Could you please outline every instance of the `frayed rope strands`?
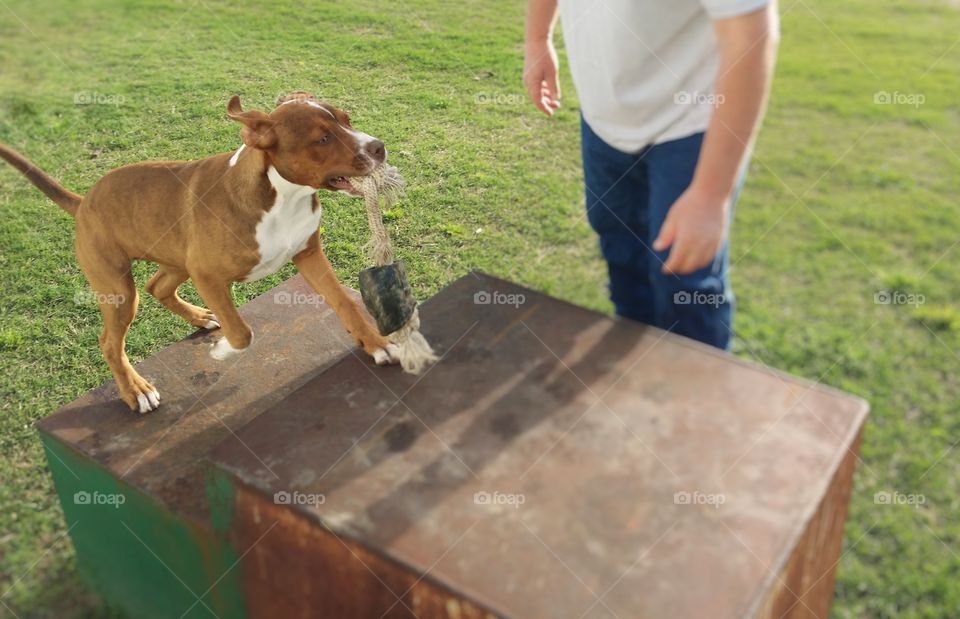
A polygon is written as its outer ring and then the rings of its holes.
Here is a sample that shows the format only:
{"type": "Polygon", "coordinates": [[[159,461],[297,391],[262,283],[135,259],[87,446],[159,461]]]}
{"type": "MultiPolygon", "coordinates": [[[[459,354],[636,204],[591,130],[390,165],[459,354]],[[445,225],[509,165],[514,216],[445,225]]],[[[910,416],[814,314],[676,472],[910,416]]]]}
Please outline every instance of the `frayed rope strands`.
{"type": "Polygon", "coordinates": [[[394,252],[382,216],[380,203],[382,198],[385,208],[389,208],[395,203],[406,184],[395,167],[383,163],[368,176],[348,178],[352,186],[363,194],[371,235],[367,250],[374,267],[360,273],[361,293],[365,304],[376,320],[381,334],[397,347],[397,356],[404,371],[416,374],[438,359],[431,347],[419,330],[420,324],[419,314],[408,283],[403,262],[394,260],[394,252]]]}

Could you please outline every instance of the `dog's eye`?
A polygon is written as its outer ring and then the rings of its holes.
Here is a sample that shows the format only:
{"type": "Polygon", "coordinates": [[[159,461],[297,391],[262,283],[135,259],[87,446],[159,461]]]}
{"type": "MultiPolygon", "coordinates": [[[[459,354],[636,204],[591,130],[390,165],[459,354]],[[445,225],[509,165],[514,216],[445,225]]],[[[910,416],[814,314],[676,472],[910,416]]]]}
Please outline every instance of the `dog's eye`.
{"type": "Polygon", "coordinates": [[[327,144],[330,140],[330,134],[325,134],[324,136],[316,141],[316,143],[322,145],[327,144]]]}

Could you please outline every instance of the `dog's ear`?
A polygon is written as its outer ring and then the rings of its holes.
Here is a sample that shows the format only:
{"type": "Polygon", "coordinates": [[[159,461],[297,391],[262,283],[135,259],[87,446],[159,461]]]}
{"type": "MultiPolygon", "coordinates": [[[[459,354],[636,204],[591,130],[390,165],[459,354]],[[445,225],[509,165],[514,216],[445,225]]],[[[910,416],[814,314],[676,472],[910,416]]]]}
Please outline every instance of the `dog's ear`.
{"type": "Polygon", "coordinates": [[[276,144],[276,136],[273,128],[275,123],[268,115],[261,111],[253,110],[244,112],[241,107],[239,96],[233,96],[227,105],[227,116],[233,120],[240,122],[244,125],[241,134],[244,144],[250,147],[260,149],[268,149],[276,144]]]}
{"type": "Polygon", "coordinates": [[[306,91],[298,90],[279,96],[275,104],[278,107],[283,104],[293,101],[300,103],[319,103],[319,101],[315,95],[306,91]]]}

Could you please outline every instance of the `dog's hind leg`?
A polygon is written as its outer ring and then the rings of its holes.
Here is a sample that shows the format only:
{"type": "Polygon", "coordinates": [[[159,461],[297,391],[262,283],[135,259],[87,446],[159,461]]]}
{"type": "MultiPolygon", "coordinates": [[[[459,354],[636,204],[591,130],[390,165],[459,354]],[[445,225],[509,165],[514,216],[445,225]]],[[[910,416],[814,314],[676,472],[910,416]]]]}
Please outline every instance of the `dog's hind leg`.
{"type": "Polygon", "coordinates": [[[131,365],[125,353],[125,337],[137,311],[138,296],[128,260],[113,261],[94,253],[81,251],[78,243],[78,257],[81,267],[94,291],[104,321],[103,330],[99,339],[100,347],[115,380],[122,399],[132,410],[146,413],[159,407],[160,396],[156,388],[140,376],[131,365]]]}
{"type": "Polygon", "coordinates": [[[161,304],[174,313],[182,317],[193,326],[206,329],[215,329],[221,327],[216,317],[212,311],[187,303],[177,293],[179,286],[185,282],[189,276],[186,270],[168,266],[162,264],[156,273],[146,284],[145,290],[157,299],[161,304]]]}

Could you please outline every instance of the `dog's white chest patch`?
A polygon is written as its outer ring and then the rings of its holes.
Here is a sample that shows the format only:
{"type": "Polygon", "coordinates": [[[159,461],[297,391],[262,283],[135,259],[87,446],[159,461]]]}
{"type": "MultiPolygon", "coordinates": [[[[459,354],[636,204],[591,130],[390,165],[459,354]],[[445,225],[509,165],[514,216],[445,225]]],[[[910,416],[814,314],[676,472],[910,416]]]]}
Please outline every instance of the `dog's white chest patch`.
{"type": "Polygon", "coordinates": [[[296,254],[305,249],[310,238],[318,229],[321,217],[321,211],[319,207],[314,211],[312,203],[312,196],[317,190],[309,186],[297,185],[286,180],[271,166],[268,171],[268,177],[277,194],[274,204],[257,225],[255,235],[261,260],[242,281],[249,282],[255,281],[274,273],[291,260],[296,254]]]}

